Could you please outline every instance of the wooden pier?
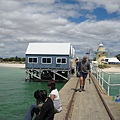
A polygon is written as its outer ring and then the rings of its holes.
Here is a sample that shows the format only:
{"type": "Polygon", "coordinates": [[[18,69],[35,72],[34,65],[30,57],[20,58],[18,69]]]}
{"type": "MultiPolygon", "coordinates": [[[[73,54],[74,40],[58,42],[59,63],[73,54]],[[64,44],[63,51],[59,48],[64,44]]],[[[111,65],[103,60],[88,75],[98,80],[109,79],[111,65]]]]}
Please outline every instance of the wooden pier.
{"type": "Polygon", "coordinates": [[[80,91],[75,92],[72,88],[79,88],[79,82],[77,77],[75,76],[72,77],[64,86],[59,92],[63,109],[61,113],[60,113],[55,114],[55,116],[54,120],[120,120],[120,102],[116,103],[117,102],[112,101],[112,97],[108,96],[104,90],[98,85],[93,75],[91,75],[91,85],[87,79],[86,80],[85,91],[79,92],[80,91]]]}

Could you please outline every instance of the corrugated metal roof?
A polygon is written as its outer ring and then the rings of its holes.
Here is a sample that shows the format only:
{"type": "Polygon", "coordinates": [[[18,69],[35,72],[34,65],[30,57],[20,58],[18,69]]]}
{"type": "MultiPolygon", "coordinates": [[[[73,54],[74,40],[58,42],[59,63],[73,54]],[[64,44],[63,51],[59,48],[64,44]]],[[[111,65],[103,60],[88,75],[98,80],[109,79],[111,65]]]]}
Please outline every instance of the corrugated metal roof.
{"type": "Polygon", "coordinates": [[[45,54],[50,55],[48,54],[57,55],[69,55],[70,54],[71,44],[69,43],[29,43],[28,47],[25,54],[45,54]]]}

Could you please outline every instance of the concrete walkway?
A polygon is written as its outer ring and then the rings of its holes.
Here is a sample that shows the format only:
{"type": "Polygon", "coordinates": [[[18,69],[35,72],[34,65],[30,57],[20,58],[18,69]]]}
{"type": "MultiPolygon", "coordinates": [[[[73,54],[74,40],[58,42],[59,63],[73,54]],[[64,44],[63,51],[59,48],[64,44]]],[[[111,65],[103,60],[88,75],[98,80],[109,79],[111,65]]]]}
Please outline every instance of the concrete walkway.
{"type": "MultiPolygon", "coordinates": [[[[85,91],[79,92],[75,92],[75,96],[73,100],[72,109],[70,112],[69,118],[67,119],[72,120],[110,120],[110,119],[106,110],[95,88],[93,83],[92,80],[90,85],[89,82],[86,78],[86,82],[85,91]]],[[[55,116],[54,120],[65,120],[65,118],[68,106],[73,93],[74,91],[70,89],[75,87],[78,80],[79,79],[75,76],[73,76],[65,85],[60,91],[59,93],[60,93],[61,102],[63,106],[63,111],[61,113],[57,113],[55,116]]],[[[104,94],[101,95],[104,97],[104,98],[111,111],[113,116],[114,116],[115,120],[120,120],[120,104],[113,101],[112,102],[112,98],[104,94]]]]}
{"type": "Polygon", "coordinates": [[[90,85],[89,83],[86,79],[86,88],[85,86],[86,91],[82,92],[77,92],[75,96],[74,104],[71,120],[110,120],[108,115],[104,107],[102,102],[99,97],[97,92],[92,82],[90,85]]]}

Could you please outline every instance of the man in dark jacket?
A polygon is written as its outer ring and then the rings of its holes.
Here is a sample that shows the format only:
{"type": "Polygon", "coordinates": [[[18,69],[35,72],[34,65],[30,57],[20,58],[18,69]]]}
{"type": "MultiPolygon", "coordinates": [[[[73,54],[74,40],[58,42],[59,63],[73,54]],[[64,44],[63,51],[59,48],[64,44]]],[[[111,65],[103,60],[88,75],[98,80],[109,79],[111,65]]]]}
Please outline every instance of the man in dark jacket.
{"type": "Polygon", "coordinates": [[[84,91],[85,91],[84,86],[85,88],[85,80],[87,76],[87,74],[90,74],[91,70],[90,72],[91,68],[90,70],[90,64],[87,60],[87,56],[84,56],[82,60],[82,62],[81,60],[78,64],[78,75],[80,78],[79,77],[80,81],[80,87],[79,92],[84,91]]]}

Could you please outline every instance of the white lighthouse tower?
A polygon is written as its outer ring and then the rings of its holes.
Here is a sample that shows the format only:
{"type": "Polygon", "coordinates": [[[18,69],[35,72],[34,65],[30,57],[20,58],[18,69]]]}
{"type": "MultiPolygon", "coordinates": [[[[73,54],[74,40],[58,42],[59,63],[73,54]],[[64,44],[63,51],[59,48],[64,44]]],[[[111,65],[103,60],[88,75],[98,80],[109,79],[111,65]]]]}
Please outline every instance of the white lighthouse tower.
{"type": "Polygon", "coordinates": [[[103,43],[99,44],[99,46],[96,52],[96,60],[98,64],[101,64],[103,59],[106,58],[106,53],[107,53],[105,49],[103,44],[101,44],[103,43]]]}

